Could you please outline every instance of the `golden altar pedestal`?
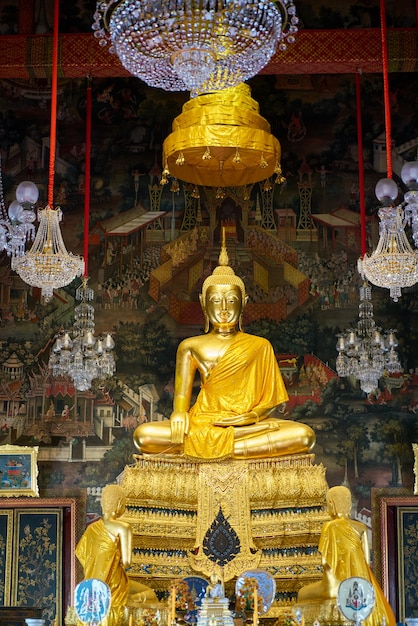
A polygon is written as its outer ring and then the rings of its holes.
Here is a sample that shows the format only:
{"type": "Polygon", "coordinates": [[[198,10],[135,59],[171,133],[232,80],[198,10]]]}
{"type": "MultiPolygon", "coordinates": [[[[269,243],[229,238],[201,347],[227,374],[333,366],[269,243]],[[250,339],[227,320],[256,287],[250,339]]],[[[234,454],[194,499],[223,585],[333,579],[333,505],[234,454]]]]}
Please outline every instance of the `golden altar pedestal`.
{"type": "Polygon", "coordinates": [[[125,468],[121,485],[127,497],[127,506],[123,519],[132,525],[134,535],[132,565],[128,575],[149,585],[157,592],[165,592],[173,579],[199,575],[209,578],[215,566],[203,549],[206,534],[220,512],[239,539],[239,549],[235,557],[223,566],[223,572],[227,595],[233,596],[234,580],[246,570],[258,568],[267,571],[275,578],[277,590],[275,601],[267,617],[279,617],[295,603],[298,588],[321,578],[321,559],[317,549],[322,526],[329,518],[325,505],[325,495],[328,488],[324,466],[314,464],[314,454],[308,454],[259,460],[231,460],[216,462],[196,462],[174,457],[154,457],[138,456],[135,464],[125,468]]]}

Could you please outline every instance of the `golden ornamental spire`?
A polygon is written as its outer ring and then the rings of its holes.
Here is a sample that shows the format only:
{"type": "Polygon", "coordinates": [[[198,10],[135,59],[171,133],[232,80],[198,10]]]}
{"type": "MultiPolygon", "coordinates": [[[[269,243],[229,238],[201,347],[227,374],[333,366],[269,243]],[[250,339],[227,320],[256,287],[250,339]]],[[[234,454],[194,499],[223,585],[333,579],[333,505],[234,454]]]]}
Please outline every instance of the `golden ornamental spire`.
{"type": "Polygon", "coordinates": [[[241,291],[243,300],[245,299],[246,295],[244,283],[240,277],[236,275],[232,267],[229,266],[229,259],[226,247],[226,242],[225,227],[222,227],[222,233],[221,248],[218,260],[218,266],[213,270],[212,274],[205,279],[202,288],[202,297],[204,300],[208,286],[223,285],[235,285],[239,287],[241,291]]]}

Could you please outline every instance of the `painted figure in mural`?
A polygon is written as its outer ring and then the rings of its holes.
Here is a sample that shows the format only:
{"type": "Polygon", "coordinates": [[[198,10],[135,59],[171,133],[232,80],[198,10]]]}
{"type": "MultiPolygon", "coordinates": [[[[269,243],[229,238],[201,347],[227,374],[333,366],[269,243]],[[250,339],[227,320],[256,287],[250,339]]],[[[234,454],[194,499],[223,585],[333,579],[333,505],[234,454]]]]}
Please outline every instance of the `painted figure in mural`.
{"type": "Polygon", "coordinates": [[[63,420],[65,420],[70,419],[71,415],[71,411],[73,410],[74,406],[70,408],[68,404],[65,404],[64,408],[62,411],[61,416],[63,420]]]}
{"type": "Polygon", "coordinates": [[[55,408],[53,402],[51,401],[49,406],[46,412],[46,414],[45,416],[47,420],[51,420],[54,419],[55,415],[55,408]]]}
{"type": "Polygon", "coordinates": [[[125,569],[130,566],[132,555],[132,529],[130,524],[119,519],[125,509],[126,498],[124,492],[119,485],[106,485],[102,492],[101,502],[103,517],[89,525],[80,540],[76,548],[76,555],[83,567],[85,579],[95,578],[103,581],[109,586],[111,593],[111,607],[108,617],[101,622],[102,626],[111,626],[121,623],[124,607],[129,606],[133,607],[158,601],[154,591],[145,585],[128,578],[125,569]]]}
{"type": "Polygon", "coordinates": [[[321,580],[301,588],[298,594],[298,602],[311,602],[320,605],[328,600],[336,601],[339,585],[345,579],[352,577],[361,577],[367,580],[373,585],[376,602],[371,614],[363,623],[367,626],[381,626],[384,620],[387,626],[395,626],[396,622],[393,612],[372,572],[369,563],[370,552],[368,543],[367,528],[361,521],[349,519],[352,503],[350,490],[342,485],[329,489],[326,498],[328,511],[331,519],[323,525],[319,543],[319,550],[322,556],[323,576],[321,580]]]}
{"type": "Polygon", "coordinates": [[[289,399],[271,344],[266,339],[244,333],[241,329],[243,312],[247,299],[243,282],[228,264],[228,255],[223,241],[218,267],[204,281],[200,298],[205,317],[205,334],[185,339],[180,343],[177,354],[173,410],[169,422],[150,422],[139,425],[134,434],[134,440],[138,449],[144,454],[183,454],[188,458],[209,459],[238,458],[263,458],[309,452],[315,444],[315,433],[306,425],[271,416],[273,411],[289,399]],[[201,379],[201,389],[194,405],[190,409],[194,377],[197,369],[201,379]]]}

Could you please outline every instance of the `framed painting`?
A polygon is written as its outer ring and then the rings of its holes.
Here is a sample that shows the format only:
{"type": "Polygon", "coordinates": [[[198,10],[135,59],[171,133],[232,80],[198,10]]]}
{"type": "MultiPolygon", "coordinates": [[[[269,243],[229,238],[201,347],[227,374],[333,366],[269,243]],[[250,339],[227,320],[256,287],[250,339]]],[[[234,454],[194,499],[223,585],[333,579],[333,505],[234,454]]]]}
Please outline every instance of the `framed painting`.
{"type": "Polygon", "coordinates": [[[418,553],[415,548],[418,541],[418,498],[412,494],[410,490],[401,488],[391,489],[372,489],[372,515],[373,569],[386,597],[391,605],[398,623],[405,623],[408,618],[418,616],[418,553]]]}
{"type": "Polygon", "coordinates": [[[17,615],[27,617],[42,617],[46,626],[57,624],[64,624],[65,615],[69,606],[73,606],[73,595],[76,584],[81,577],[75,555],[75,548],[85,527],[85,493],[81,490],[64,490],[59,494],[54,490],[47,490],[38,498],[11,498],[0,499],[0,626],[4,626],[16,622],[15,626],[23,626],[18,622],[17,615]],[[17,619],[10,620],[13,610],[17,619]],[[36,609],[41,615],[31,615],[36,609]]]}
{"type": "Polygon", "coordinates": [[[34,507],[32,508],[15,508],[14,513],[15,519],[13,549],[13,562],[12,579],[14,583],[11,595],[11,606],[39,606],[42,598],[43,618],[49,624],[53,624],[56,615],[62,615],[63,577],[63,507],[34,507]]]}
{"type": "Polygon", "coordinates": [[[11,578],[10,573],[12,569],[12,551],[13,529],[13,511],[0,509],[0,607],[6,605],[9,597],[10,597],[11,583],[11,578]]]}
{"type": "Polygon", "coordinates": [[[38,474],[37,457],[38,447],[19,446],[11,445],[0,446],[0,497],[16,497],[25,496],[38,497],[39,495],[37,480],[38,474]]]}

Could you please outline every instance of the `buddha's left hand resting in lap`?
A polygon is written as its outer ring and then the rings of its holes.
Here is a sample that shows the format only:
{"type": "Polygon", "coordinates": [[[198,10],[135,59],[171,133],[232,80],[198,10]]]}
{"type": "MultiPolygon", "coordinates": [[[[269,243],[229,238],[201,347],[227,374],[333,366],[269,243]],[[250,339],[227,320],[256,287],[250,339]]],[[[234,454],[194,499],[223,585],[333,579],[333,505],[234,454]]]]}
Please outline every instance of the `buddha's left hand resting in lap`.
{"type": "Polygon", "coordinates": [[[307,425],[275,417],[272,413],[289,399],[271,344],[266,339],[242,332],[242,316],[247,299],[244,284],[229,265],[226,250],[223,245],[218,266],[204,282],[200,299],[205,318],[205,334],[185,339],[180,344],[177,352],[173,411],[169,422],[153,422],[141,424],[135,431],[134,440],[138,449],[144,454],[182,454],[194,459],[263,458],[310,452],[316,442],[314,432],[307,425]],[[201,388],[195,403],[191,408],[192,389],[196,370],[200,373],[201,388]]]}

